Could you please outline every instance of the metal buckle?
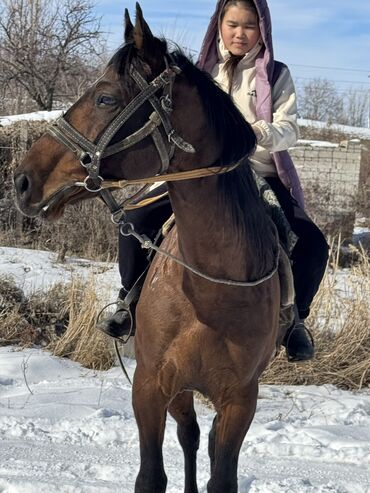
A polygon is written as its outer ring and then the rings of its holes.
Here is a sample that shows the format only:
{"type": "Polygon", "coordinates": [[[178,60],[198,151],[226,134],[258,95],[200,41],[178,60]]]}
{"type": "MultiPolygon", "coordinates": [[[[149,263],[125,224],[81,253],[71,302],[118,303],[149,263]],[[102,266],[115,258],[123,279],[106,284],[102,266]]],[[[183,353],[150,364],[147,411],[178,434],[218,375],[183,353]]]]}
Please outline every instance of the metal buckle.
{"type": "Polygon", "coordinates": [[[133,223],[128,222],[126,223],[122,223],[120,227],[120,232],[123,236],[127,237],[132,235],[132,234],[135,230],[133,223]]]}
{"type": "Polygon", "coordinates": [[[160,99],[163,110],[168,113],[171,113],[173,109],[172,106],[172,101],[169,95],[168,94],[166,95],[161,97],[160,99]]]}
{"type": "Polygon", "coordinates": [[[80,163],[84,168],[88,168],[92,163],[93,158],[92,157],[90,153],[86,152],[85,152],[81,154],[80,159],[80,163]]]}
{"type": "Polygon", "coordinates": [[[169,74],[167,68],[166,70],[162,72],[159,76],[150,83],[155,87],[158,88],[165,86],[169,84],[171,80],[171,75],[169,74]]]}
{"type": "Polygon", "coordinates": [[[111,219],[113,223],[117,225],[121,223],[123,216],[124,218],[126,214],[122,207],[119,208],[119,209],[111,214],[111,219]]]}
{"type": "Polygon", "coordinates": [[[83,183],[86,190],[90,192],[95,193],[99,192],[104,188],[100,185],[102,185],[103,179],[100,175],[95,178],[93,178],[89,176],[87,176],[84,181],[83,183]],[[92,184],[93,186],[90,185],[92,184]]]}

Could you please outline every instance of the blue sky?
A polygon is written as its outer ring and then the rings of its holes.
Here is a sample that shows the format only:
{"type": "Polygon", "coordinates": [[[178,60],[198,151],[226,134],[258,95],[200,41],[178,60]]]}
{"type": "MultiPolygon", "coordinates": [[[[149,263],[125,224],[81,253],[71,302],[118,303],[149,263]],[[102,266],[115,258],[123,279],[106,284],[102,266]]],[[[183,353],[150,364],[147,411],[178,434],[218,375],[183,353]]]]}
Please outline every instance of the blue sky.
{"type": "MultiPolygon", "coordinates": [[[[351,87],[366,90],[370,95],[370,28],[370,0],[269,0],[272,18],[275,57],[289,65],[297,85],[302,85],[311,78],[321,77],[335,81],[342,92],[351,87]]],[[[202,39],[215,6],[217,0],[141,0],[140,4],[146,19],[154,34],[164,35],[169,38],[196,51],[200,48],[202,39]]],[[[102,16],[102,27],[106,34],[109,49],[113,50],[121,43],[123,35],[123,17],[124,7],[128,8],[134,20],[135,0],[97,0],[97,14],[102,16]]]]}

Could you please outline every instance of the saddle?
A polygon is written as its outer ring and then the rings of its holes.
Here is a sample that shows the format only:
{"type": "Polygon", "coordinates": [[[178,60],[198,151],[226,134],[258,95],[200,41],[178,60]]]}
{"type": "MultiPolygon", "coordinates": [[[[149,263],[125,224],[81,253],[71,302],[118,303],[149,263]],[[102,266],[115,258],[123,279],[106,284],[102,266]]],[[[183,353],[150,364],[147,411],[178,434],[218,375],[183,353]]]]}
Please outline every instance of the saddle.
{"type": "Polygon", "coordinates": [[[290,260],[283,246],[280,243],[280,250],[278,271],[280,283],[280,291],[281,295],[280,302],[279,327],[279,335],[277,343],[277,347],[279,348],[286,332],[292,325],[295,319],[295,295],[293,274],[292,272],[290,260]]]}

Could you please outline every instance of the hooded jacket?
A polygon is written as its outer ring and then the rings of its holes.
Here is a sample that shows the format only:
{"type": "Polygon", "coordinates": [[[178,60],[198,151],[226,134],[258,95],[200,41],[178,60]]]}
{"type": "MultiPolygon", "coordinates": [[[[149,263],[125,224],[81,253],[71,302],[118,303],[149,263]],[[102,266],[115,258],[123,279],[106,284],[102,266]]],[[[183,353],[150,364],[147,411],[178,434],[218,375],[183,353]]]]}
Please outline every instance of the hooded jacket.
{"type": "MultiPolygon", "coordinates": [[[[287,70],[284,65],[274,60],[272,39],[271,20],[269,9],[266,0],[254,0],[255,5],[259,16],[259,24],[263,45],[259,51],[255,59],[255,80],[256,94],[255,111],[257,119],[269,123],[273,122],[273,87],[283,70],[287,70]]],[[[221,62],[222,60],[218,43],[219,33],[219,19],[227,0],[218,0],[215,11],[212,17],[202,45],[198,63],[198,67],[214,75],[215,66],[221,62]]],[[[277,173],[282,182],[291,192],[294,197],[303,208],[304,204],[303,194],[298,175],[293,163],[288,153],[285,149],[284,151],[272,152],[271,155],[275,165],[277,173]]]]}

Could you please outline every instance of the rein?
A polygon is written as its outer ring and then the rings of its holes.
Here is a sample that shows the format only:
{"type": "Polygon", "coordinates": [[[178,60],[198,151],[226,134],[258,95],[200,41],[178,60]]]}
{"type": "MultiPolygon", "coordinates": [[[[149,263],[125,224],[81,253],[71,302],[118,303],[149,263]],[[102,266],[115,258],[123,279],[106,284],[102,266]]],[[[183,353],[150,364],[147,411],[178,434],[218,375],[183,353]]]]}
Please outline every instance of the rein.
{"type": "MultiPolygon", "coordinates": [[[[198,276],[213,283],[239,287],[254,287],[259,285],[272,278],[278,269],[280,256],[280,249],[278,248],[277,253],[274,260],[274,264],[270,272],[258,279],[253,281],[238,281],[219,278],[207,275],[196,268],[188,264],[181,259],[155,245],[149,238],[136,232],[132,223],[126,222],[120,222],[120,233],[124,236],[132,236],[139,241],[143,249],[149,249],[158,253],[172,260],[198,276]]],[[[278,234],[275,226],[275,235],[278,245],[278,234]]]]}

